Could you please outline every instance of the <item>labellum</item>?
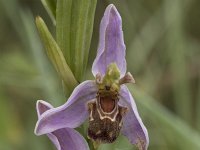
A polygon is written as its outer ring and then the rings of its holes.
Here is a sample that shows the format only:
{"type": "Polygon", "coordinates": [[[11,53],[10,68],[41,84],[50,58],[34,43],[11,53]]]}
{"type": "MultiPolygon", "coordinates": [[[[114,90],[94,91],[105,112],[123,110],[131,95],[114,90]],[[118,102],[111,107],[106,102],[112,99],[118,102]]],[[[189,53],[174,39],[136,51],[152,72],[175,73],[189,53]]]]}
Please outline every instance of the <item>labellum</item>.
{"type": "Polygon", "coordinates": [[[104,78],[103,82],[99,81],[96,83],[99,84],[99,90],[97,94],[96,99],[89,102],[88,104],[89,116],[89,120],[88,137],[94,141],[98,143],[111,143],[115,141],[119,135],[120,131],[122,127],[122,119],[128,109],[125,107],[123,107],[118,104],[119,99],[119,95],[118,90],[119,92],[119,85],[117,81],[116,83],[114,78],[114,80],[109,78],[109,76],[114,76],[113,75],[111,71],[111,75],[107,74],[104,78]]]}
{"type": "Polygon", "coordinates": [[[122,126],[122,118],[125,113],[127,110],[127,108],[118,105],[118,101],[119,101],[117,92],[114,92],[114,93],[109,90],[100,90],[97,95],[96,100],[93,101],[88,103],[89,113],[90,113],[89,120],[88,136],[93,140],[99,143],[111,143],[115,141],[119,134],[122,126]]]}

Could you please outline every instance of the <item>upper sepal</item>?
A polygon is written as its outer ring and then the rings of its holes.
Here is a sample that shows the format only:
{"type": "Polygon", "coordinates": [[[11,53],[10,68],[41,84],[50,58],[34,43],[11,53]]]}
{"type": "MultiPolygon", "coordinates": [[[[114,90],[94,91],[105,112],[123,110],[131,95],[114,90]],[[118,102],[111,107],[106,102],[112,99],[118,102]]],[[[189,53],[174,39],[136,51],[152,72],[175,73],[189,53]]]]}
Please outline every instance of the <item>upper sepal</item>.
{"type": "Polygon", "coordinates": [[[96,58],[95,59],[92,68],[92,72],[95,77],[99,72],[101,75],[105,75],[108,65],[112,63],[116,63],[120,71],[120,77],[122,77],[125,75],[126,71],[125,49],[122,27],[122,22],[121,17],[116,8],[113,4],[110,4],[106,9],[100,25],[100,36],[98,49],[96,58]]]}

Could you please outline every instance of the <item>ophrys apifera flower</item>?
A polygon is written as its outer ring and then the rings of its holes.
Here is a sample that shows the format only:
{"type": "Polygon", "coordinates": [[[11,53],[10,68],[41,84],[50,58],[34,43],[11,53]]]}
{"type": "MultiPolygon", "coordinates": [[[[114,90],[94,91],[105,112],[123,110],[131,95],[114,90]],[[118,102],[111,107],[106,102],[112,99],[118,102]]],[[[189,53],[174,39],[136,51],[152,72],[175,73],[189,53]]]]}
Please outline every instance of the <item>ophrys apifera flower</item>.
{"type": "Polygon", "coordinates": [[[125,83],[134,83],[134,79],[130,73],[126,73],[125,47],[124,43],[121,18],[115,6],[111,4],[106,9],[100,25],[100,39],[97,54],[92,67],[92,72],[96,80],[87,80],[78,85],[74,90],[66,103],[59,107],[48,110],[41,115],[36,125],[35,132],[38,135],[47,134],[63,128],[75,128],[79,126],[88,119],[89,123],[88,132],[88,137],[95,142],[102,143],[110,143],[114,142],[120,133],[120,132],[127,137],[132,144],[136,144],[140,150],[146,150],[149,142],[147,131],[140,117],[134,100],[125,83]]]}

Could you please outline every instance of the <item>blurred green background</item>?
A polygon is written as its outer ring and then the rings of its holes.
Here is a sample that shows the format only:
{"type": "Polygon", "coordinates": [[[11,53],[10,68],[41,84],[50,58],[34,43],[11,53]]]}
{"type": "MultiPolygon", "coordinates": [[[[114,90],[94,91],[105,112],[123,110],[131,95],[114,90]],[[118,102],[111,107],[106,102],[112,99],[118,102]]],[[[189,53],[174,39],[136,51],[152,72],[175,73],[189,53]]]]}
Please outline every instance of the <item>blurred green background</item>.
{"type": "MultiPolygon", "coordinates": [[[[115,4],[122,17],[124,36],[127,49],[127,58],[128,70],[135,76],[136,84],[130,88],[134,95],[140,113],[149,132],[150,142],[149,150],[200,150],[200,0],[154,0],[150,1],[146,0],[98,0],[96,12],[95,23],[86,79],[92,78],[90,69],[95,56],[98,43],[99,29],[100,20],[107,5],[111,3],[115,4]]],[[[51,64],[47,58],[39,38],[35,27],[34,18],[38,15],[42,16],[53,34],[55,29],[40,0],[0,0],[0,150],[46,150],[55,149],[46,136],[36,137],[33,132],[37,117],[35,107],[36,100],[41,99],[45,100],[56,106],[62,105],[65,101],[61,83],[51,64]]],[[[121,137],[113,145],[102,145],[100,149],[130,150],[135,148],[131,147],[125,138],[121,137]]]]}

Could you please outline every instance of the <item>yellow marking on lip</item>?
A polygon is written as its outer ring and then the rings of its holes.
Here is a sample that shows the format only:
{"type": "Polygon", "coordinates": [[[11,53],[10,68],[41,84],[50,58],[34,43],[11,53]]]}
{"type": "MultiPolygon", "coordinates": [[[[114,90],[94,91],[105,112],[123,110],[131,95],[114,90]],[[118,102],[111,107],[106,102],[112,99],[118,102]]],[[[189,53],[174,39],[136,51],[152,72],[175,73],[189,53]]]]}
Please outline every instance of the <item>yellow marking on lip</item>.
{"type": "Polygon", "coordinates": [[[101,132],[99,129],[96,134],[100,134],[101,132]]]}
{"type": "Polygon", "coordinates": [[[109,137],[112,137],[113,136],[113,132],[110,132],[109,135],[109,137]]]}

